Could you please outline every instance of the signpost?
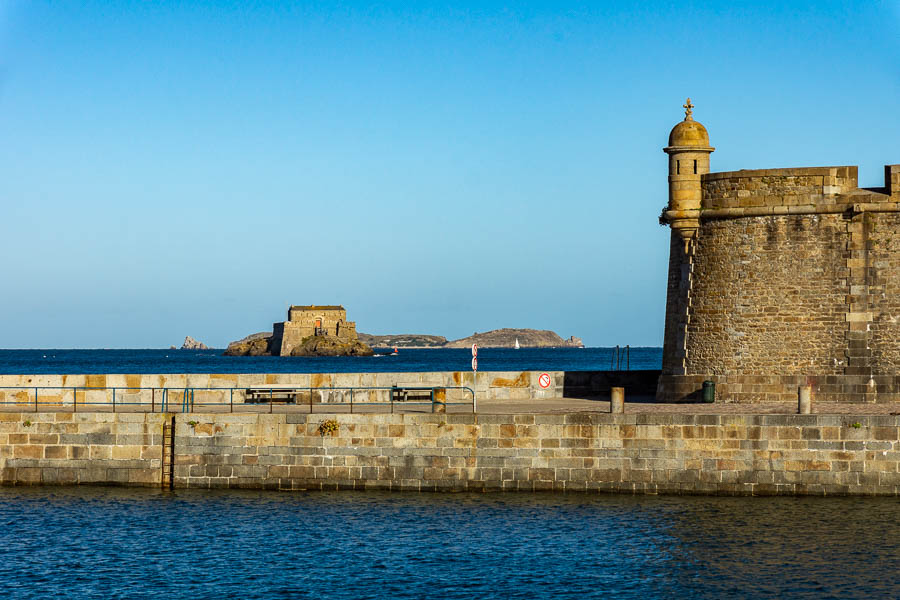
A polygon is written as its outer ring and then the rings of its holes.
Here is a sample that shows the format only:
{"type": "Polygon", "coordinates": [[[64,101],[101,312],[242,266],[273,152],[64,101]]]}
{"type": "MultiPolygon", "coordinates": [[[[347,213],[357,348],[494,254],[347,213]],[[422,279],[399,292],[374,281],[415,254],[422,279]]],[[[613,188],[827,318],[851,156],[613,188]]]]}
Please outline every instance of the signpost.
{"type": "Polygon", "coordinates": [[[476,412],[475,387],[476,389],[478,361],[477,358],[478,348],[477,344],[473,343],[472,348],[472,360],[471,364],[473,372],[473,412],[476,412]]]}
{"type": "Polygon", "coordinates": [[[550,386],[551,382],[551,376],[547,373],[543,373],[539,376],[538,383],[542,389],[546,389],[550,386]]]}

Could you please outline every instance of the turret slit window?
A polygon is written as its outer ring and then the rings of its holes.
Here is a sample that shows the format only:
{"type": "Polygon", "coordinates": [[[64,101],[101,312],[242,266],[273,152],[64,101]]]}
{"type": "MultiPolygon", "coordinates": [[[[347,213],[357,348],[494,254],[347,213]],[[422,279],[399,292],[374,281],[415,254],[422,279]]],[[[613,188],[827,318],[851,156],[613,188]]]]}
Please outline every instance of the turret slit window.
{"type": "Polygon", "coordinates": [[[697,174],[697,160],[694,160],[693,163],[693,170],[694,174],[697,174]]]}
{"type": "Polygon", "coordinates": [[[680,174],[680,160],[677,160],[676,163],[676,174],[680,174]]]}

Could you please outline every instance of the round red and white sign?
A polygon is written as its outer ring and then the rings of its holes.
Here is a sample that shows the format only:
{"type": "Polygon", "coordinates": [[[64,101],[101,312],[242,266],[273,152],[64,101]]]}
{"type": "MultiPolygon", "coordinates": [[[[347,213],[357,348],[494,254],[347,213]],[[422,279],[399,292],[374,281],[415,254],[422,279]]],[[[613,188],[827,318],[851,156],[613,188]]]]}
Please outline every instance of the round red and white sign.
{"type": "Polygon", "coordinates": [[[473,371],[477,371],[478,361],[477,357],[474,357],[473,356],[471,366],[472,364],[472,369],[473,371]]]}
{"type": "Polygon", "coordinates": [[[547,373],[542,373],[539,377],[538,382],[541,388],[545,389],[549,387],[551,383],[551,376],[547,373]]]}
{"type": "Polygon", "coordinates": [[[472,348],[472,355],[473,357],[477,357],[478,349],[478,345],[473,343],[472,348]]]}

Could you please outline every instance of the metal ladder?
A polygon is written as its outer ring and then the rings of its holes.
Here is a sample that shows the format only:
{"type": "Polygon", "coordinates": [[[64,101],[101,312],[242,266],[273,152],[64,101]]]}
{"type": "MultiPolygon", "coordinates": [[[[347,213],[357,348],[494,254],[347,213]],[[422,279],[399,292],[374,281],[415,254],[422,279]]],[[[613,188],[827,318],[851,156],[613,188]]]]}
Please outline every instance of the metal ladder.
{"type": "Polygon", "coordinates": [[[163,421],[162,438],[161,469],[161,477],[160,481],[162,489],[174,490],[174,476],[175,422],[175,415],[172,415],[171,420],[163,421]]]}

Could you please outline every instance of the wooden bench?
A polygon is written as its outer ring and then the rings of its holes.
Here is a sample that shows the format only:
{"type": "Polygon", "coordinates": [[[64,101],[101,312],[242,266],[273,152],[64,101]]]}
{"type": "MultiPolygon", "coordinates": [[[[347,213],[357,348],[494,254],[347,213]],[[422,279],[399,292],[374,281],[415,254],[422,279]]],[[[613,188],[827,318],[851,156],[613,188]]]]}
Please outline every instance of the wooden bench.
{"type": "Polygon", "coordinates": [[[433,388],[429,387],[406,387],[394,386],[391,390],[391,397],[393,402],[433,402],[433,388]]]}
{"type": "Polygon", "coordinates": [[[300,393],[308,391],[308,388],[299,389],[297,388],[249,388],[245,390],[245,403],[259,403],[280,402],[290,404],[294,404],[298,402],[300,393]]]}

